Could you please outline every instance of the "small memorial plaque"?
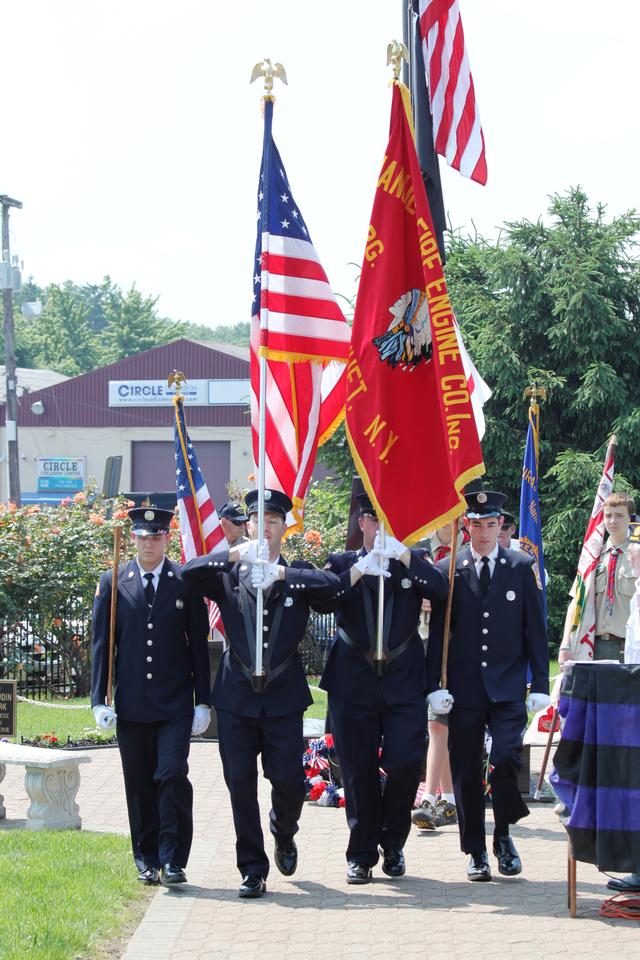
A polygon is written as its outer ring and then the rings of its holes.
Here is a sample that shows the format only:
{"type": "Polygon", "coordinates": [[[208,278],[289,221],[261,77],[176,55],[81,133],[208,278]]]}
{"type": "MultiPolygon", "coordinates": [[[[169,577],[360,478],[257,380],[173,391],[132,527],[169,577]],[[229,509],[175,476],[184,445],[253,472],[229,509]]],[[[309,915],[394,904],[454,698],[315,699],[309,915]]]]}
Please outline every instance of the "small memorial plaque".
{"type": "Polygon", "coordinates": [[[15,737],[17,724],[17,680],[0,680],[0,737],[15,737]]]}

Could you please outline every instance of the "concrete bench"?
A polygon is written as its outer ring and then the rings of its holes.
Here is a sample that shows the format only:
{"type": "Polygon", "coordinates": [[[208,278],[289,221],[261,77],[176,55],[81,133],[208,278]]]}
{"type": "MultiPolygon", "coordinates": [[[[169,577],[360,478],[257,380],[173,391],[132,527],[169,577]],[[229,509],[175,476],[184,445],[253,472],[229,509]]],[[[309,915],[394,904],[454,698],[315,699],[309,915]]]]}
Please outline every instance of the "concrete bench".
{"type": "MultiPolygon", "coordinates": [[[[25,766],[25,788],[31,802],[27,812],[26,828],[34,830],[47,829],[80,829],[82,821],[79,815],[79,808],[75,801],[80,781],[79,764],[91,762],[91,758],[83,754],[54,749],[47,749],[0,742],[0,787],[5,776],[7,764],[25,766]]],[[[3,803],[4,798],[0,793],[0,819],[6,818],[6,810],[3,803]]]]}

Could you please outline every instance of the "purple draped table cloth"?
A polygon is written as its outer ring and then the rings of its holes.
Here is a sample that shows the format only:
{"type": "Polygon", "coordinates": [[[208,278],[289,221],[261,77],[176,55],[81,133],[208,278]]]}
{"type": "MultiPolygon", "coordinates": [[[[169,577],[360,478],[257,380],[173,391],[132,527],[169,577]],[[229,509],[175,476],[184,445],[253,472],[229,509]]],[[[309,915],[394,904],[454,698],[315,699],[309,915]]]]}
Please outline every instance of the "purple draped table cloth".
{"type": "Polygon", "coordinates": [[[558,797],[567,807],[568,815],[561,817],[570,837],[574,859],[595,864],[601,871],[624,872],[640,871],[640,665],[625,665],[602,663],[576,663],[564,680],[560,698],[559,710],[564,722],[561,739],[556,752],[550,781],[558,797]]]}

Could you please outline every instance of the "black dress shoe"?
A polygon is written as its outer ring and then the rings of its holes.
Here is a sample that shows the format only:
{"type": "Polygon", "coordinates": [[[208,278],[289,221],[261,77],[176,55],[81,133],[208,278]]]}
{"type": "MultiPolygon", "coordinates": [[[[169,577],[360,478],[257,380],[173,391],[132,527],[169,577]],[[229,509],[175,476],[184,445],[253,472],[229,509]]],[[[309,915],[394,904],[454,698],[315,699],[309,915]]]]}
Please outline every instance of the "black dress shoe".
{"type": "Polygon", "coordinates": [[[266,883],[262,876],[255,874],[247,874],[243,879],[242,883],[239,889],[238,896],[242,898],[260,898],[266,891],[266,883]]]}
{"type": "Polygon", "coordinates": [[[296,872],[298,854],[297,847],[293,838],[282,838],[275,836],[275,863],[280,873],[286,876],[291,876],[296,872]]]}
{"type": "Polygon", "coordinates": [[[137,880],[146,885],[156,885],[160,883],[159,870],[155,867],[147,867],[139,871],[137,880]]]}
{"type": "Polygon", "coordinates": [[[366,884],[372,881],[372,869],[366,865],[355,861],[348,861],[346,880],[348,884],[366,884]]]}
{"type": "Polygon", "coordinates": [[[483,851],[471,855],[467,869],[467,876],[470,881],[490,881],[492,878],[487,852],[483,851]]]}
{"type": "Polygon", "coordinates": [[[402,850],[395,850],[391,851],[381,851],[383,856],[382,870],[388,877],[397,878],[403,876],[406,871],[405,858],[402,850]]]}
{"type": "Polygon", "coordinates": [[[636,893],[640,892],[640,873],[636,873],[620,878],[611,878],[607,883],[607,887],[618,892],[632,892],[636,893]]]}
{"type": "Polygon", "coordinates": [[[160,872],[160,880],[165,885],[170,885],[186,883],[187,879],[183,868],[175,864],[169,863],[164,864],[160,872]]]}
{"type": "Polygon", "coordinates": [[[522,872],[522,864],[514,844],[509,836],[501,836],[494,838],[493,851],[498,860],[498,869],[501,874],[507,876],[514,876],[522,872]]]}

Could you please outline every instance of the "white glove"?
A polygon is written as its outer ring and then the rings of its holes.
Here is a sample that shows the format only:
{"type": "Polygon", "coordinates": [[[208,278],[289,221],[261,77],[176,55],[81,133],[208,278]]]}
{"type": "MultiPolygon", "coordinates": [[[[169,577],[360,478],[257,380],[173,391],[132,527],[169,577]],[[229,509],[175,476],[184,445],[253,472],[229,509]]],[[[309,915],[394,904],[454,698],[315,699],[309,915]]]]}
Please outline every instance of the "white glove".
{"type": "Polygon", "coordinates": [[[102,729],[107,730],[113,729],[116,724],[116,714],[112,707],[104,705],[97,705],[92,708],[96,724],[102,729]]]}
{"type": "Polygon", "coordinates": [[[390,572],[384,569],[380,564],[378,556],[374,553],[367,553],[356,562],[354,566],[363,576],[368,575],[390,577],[390,572]]]}
{"type": "Polygon", "coordinates": [[[528,696],[527,703],[527,710],[530,712],[536,713],[548,707],[552,702],[549,695],[541,693],[532,693],[528,696]]]}
{"type": "Polygon", "coordinates": [[[272,563],[261,559],[253,564],[251,572],[251,582],[254,588],[259,588],[266,589],[273,583],[279,579],[279,573],[280,565],[276,563],[272,563]]]}
{"type": "Polygon", "coordinates": [[[260,559],[268,559],[269,553],[269,549],[267,541],[263,540],[260,548],[257,540],[249,540],[231,548],[237,551],[239,558],[244,559],[251,563],[255,563],[260,559]]]}
{"type": "Polygon", "coordinates": [[[379,531],[374,542],[373,552],[381,555],[386,558],[399,560],[406,552],[408,548],[400,541],[388,534],[386,535],[384,548],[381,547],[381,539],[379,531]]]}
{"type": "Polygon", "coordinates": [[[454,699],[447,689],[440,689],[428,695],[427,701],[432,710],[439,715],[445,715],[450,713],[454,703],[454,699]]]}
{"type": "Polygon", "coordinates": [[[211,712],[209,707],[205,705],[196,705],[194,710],[191,734],[194,736],[198,736],[204,733],[210,725],[211,717],[211,712]]]}

